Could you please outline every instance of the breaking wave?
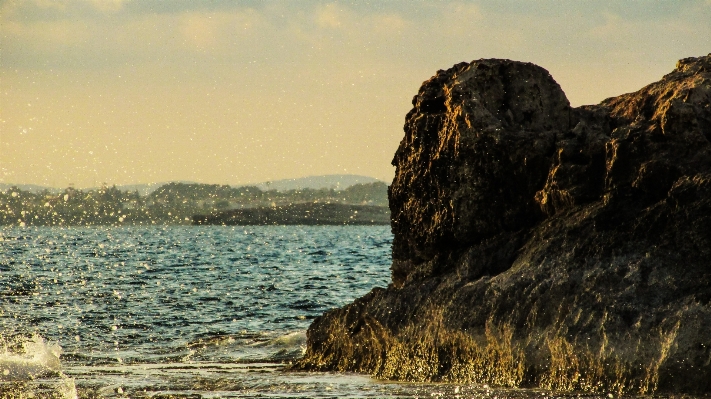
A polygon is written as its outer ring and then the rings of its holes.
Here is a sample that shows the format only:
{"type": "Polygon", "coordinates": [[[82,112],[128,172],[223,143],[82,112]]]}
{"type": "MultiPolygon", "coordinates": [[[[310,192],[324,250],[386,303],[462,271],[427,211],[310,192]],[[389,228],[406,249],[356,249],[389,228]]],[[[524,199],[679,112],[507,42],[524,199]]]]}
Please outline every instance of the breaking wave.
{"type": "Polygon", "coordinates": [[[34,390],[47,391],[53,391],[53,396],[65,399],[77,399],[77,393],[73,379],[65,375],[62,371],[60,359],[62,348],[58,344],[47,342],[39,335],[33,335],[30,339],[13,343],[4,342],[0,346],[0,391],[10,395],[17,391],[21,391],[25,397],[34,389],[26,383],[37,383],[34,390]]]}

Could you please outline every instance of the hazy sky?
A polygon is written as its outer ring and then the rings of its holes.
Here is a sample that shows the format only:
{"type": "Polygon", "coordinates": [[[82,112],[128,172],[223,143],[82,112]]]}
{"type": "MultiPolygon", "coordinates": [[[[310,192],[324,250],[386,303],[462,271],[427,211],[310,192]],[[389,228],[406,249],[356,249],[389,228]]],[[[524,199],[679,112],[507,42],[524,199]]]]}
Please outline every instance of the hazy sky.
{"type": "Polygon", "coordinates": [[[238,184],[322,174],[360,174],[391,181],[394,169],[389,163],[400,140],[405,116],[421,83],[440,69],[479,58],[506,58],[533,62],[549,70],[575,105],[598,102],[607,97],[635,90],[671,71],[679,58],[711,53],[711,0],[699,1],[373,1],[336,2],[304,1],[13,0],[0,2],[0,183],[27,183],[64,187],[73,182],[76,187],[183,180],[211,183],[238,184]]]}

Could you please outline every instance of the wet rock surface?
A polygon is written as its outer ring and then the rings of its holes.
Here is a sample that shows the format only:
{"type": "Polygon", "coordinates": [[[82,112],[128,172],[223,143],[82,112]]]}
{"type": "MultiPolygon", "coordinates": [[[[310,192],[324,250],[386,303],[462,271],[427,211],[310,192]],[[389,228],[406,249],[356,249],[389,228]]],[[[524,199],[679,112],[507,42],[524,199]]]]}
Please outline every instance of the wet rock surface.
{"type": "Polygon", "coordinates": [[[458,64],[424,82],[405,121],[405,134],[392,163],[398,168],[389,192],[393,241],[392,284],[315,320],[308,332],[308,349],[298,368],[366,372],[382,378],[415,381],[451,381],[572,391],[636,393],[665,392],[708,393],[711,386],[711,56],[682,59],[674,71],[638,91],[605,100],[597,105],[571,108],[561,88],[544,69],[529,63],[490,59],[458,64]]]}

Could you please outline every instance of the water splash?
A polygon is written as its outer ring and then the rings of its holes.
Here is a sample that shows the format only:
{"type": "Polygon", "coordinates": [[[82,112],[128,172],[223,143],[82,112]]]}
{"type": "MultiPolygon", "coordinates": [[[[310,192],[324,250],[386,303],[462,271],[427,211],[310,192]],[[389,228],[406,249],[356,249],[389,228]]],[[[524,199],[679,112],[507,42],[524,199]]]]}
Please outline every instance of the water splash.
{"type": "Polygon", "coordinates": [[[40,336],[35,334],[29,339],[13,346],[5,342],[0,347],[0,381],[3,385],[2,391],[9,391],[19,390],[22,396],[32,397],[34,388],[31,383],[41,379],[51,379],[53,383],[50,390],[54,391],[55,395],[63,399],[77,399],[77,393],[73,378],[68,377],[62,372],[60,358],[62,351],[61,346],[55,343],[47,342],[40,336]],[[21,348],[14,351],[13,348],[21,348]]]}
{"type": "Polygon", "coordinates": [[[60,372],[61,368],[59,357],[62,353],[62,349],[58,344],[50,343],[46,343],[43,338],[38,335],[34,335],[30,340],[26,341],[21,344],[21,353],[15,353],[10,349],[5,347],[0,354],[0,371],[1,369],[0,381],[32,380],[41,377],[52,375],[56,375],[60,372]]]}

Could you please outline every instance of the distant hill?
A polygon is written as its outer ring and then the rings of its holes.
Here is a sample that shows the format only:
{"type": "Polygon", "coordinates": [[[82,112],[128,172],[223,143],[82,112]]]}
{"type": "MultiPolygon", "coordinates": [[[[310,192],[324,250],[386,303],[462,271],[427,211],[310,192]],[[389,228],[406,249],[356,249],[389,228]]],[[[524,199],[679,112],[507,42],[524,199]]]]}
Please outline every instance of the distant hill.
{"type": "Polygon", "coordinates": [[[173,182],[162,185],[146,195],[141,195],[135,186],[110,187],[103,187],[96,189],[77,189],[69,187],[56,194],[44,187],[30,186],[37,194],[17,188],[0,192],[0,225],[43,225],[47,226],[92,225],[189,224],[195,215],[208,215],[231,210],[236,212],[215,222],[221,224],[259,223],[264,224],[384,224],[389,223],[388,186],[383,181],[355,184],[343,189],[325,188],[304,188],[281,191],[275,190],[262,190],[254,186],[231,187],[227,185],[173,182]]]}
{"type": "Polygon", "coordinates": [[[43,186],[30,184],[20,184],[0,183],[0,191],[5,192],[12,187],[16,187],[23,191],[29,192],[34,194],[38,194],[46,190],[52,194],[57,194],[63,191],[65,189],[60,189],[52,187],[43,186]]]}
{"type": "MultiPolygon", "coordinates": [[[[321,176],[311,176],[300,178],[288,179],[284,179],[254,184],[234,184],[229,186],[234,188],[251,186],[256,187],[263,191],[271,190],[284,191],[303,189],[309,188],[314,189],[328,189],[343,190],[354,185],[368,183],[379,182],[380,180],[367,176],[353,175],[323,175],[321,176]]],[[[170,182],[155,183],[117,186],[115,187],[122,191],[137,191],[140,195],[145,196],[150,194],[160,187],[170,182]]],[[[171,182],[173,183],[198,184],[200,183],[188,181],[171,182]]]]}
{"type": "MultiPolygon", "coordinates": [[[[0,183],[0,191],[4,192],[11,187],[17,187],[21,190],[35,194],[41,193],[45,190],[52,194],[58,194],[64,192],[66,188],[60,188],[37,185],[29,184],[20,184],[0,183]]],[[[169,182],[161,182],[159,183],[136,184],[128,185],[118,185],[114,187],[120,191],[137,192],[142,196],[146,196],[169,182]]],[[[95,191],[100,189],[100,187],[80,188],[84,191],[95,191]]],[[[180,181],[180,183],[193,184],[193,182],[185,181],[180,181]]]]}
{"type": "MultiPolygon", "coordinates": [[[[311,176],[300,178],[278,180],[253,184],[230,185],[235,188],[249,186],[258,188],[263,191],[273,190],[282,191],[305,189],[333,189],[339,191],[358,184],[364,184],[378,182],[381,180],[366,176],[354,175],[322,175],[320,176],[311,176]]],[[[152,193],[158,188],[170,183],[198,184],[198,183],[187,181],[177,181],[173,182],[165,182],[141,184],[123,185],[114,186],[121,191],[138,192],[139,195],[146,196],[152,193]]],[[[46,190],[53,194],[64,192],[65,188],[59,188],[28,184],[20,184],[0,183],[0,191],[6,191],[11,187],[15,186],[24,191],[36,194],[46,190]]],[[[92,187],[88,188],[81,188],[86,191],[98,190],[100,187],[92,187]]]]}
{"type": "Polygon", "coordinates": [[[126,185],[116,186],[116,188],[122,191],[126,191],[137,192],[142,196],[146,196],[154,191],[166,183],[150,183],[146,184],[140,184],[126,185]]]}
{"type": "MultiPolygon", "coordinates": [[[[122,191],[138,192],[142,196],[146,196],[152,193],[160,187],[173,182],[161,182],[159,183],[136,184],[128,185],[124,185],[116,186],[116,188],[122,191]]],[[[197,183],[189,181],[180,181],[174,183],[195,184],[197,183]]],[[[99,188],[97,187],[93,188],[85,189],[86,190],[95,190],[99,188]]]]}
{"type": "Polygon", "coordinates": [[[300,178],[289,179],[285,179],[259,183],[253,185],[264,191],[271,190],[284,191],[310,188],[313,189],[329,189],[342,190],[357,184],[361,184],[378,182],[379,180],[368,176],[352,175],[324,175],[320,176],[312,176],[300,178]]]}

